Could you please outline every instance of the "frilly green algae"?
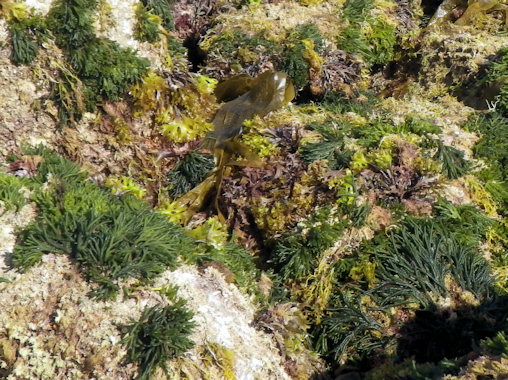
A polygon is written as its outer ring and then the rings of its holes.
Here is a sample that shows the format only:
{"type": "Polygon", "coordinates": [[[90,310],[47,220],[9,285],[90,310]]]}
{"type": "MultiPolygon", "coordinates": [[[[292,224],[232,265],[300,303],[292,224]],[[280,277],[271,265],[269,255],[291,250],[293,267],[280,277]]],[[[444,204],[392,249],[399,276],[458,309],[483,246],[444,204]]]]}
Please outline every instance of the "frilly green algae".
{"type": "Polygon", "coordinates": [[[187,68],[179,61],[174,62],[169,59],[167,68],[158,73],[151,72],[137,84],[131,87],[130,91],[135,101],[138,116],[145,114],[153,114],[153,125],[164,136],[171,141],[178,143],[188,142],[204,136],[213,126],[208,121],[215,110],[215,103],[211,93],[213,91],[214,81],[202,76],[196,76],[189,73],[187,68]]]}

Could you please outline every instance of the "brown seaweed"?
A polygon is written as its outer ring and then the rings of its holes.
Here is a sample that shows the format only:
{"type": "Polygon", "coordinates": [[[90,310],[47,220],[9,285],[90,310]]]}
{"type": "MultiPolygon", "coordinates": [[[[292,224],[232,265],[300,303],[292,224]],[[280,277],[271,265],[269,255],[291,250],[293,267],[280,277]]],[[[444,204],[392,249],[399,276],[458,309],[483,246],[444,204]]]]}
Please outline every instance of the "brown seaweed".
{"type": "Polygon", "coordinates": [[[216,162],[216,168],[205,181],[207,185],[197,187],[181,198],[189,206],[190,197],[192,205],[191,209],[195,212],[203,206],[208,194],[212,188],[211,183],[215,184],[215,197],[214,204],[220,218],[224,219],[220,212],[218,205],[218,198],[220,194],[222,180],[226,166],[232,165],[243,166],[261,166],[259,159],[247,146],[238,140],[243,130],[243,122],[257,116],[262,117],[288,103],[295,97],[295,88],[286,73],[269,70],[254,78],[244,74],[233,77],[218,85],[215,93],[219,100],[232,99],[222,105],[217,112],[212,122],[214,126],[213,137],[213,152],[216,162]],[[246,159],[241,161],[231,161],[236,156],[240,156],[246,159]]]}

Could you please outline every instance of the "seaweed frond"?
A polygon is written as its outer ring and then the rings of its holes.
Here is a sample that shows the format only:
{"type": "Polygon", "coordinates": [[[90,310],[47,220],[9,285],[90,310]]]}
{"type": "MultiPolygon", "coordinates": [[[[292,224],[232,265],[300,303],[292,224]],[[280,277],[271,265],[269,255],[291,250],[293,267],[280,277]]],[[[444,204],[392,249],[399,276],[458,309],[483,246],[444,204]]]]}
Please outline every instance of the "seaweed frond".
{"type": "Polygon", "coordinates": [[[381,264],[379,270],[379,277],[381,281],[379,288],[384,295],[387,302],[393,297],[392,301],[401,298],[407,300],[412,298],[423,305],[430,305],[434,296],[446,296],[449,292],[445,280],[447,273],[451,273],[455,279],[464,289],[473,293],[481,299],[488,297],[492,289],[493,280],[488,264],[475,249],[474,246],[462,244],[448,232],[432,221],[415,219],[407,221],[402,228],[390,235],[390,245],[377,256],[381,264]]]}
{"type": "Polygon", "coordinates": [[[309,274],[312,269],[316,267],[316,261],[320,254],[331,246],[341,235],[345,226],[345,222],[340,220],[330,223],[328,220],[331,210],[324,208],[317,212],[306,221],[305,226],[298,231],[284,236],[277,240],[274,249],[274,263],[280,270],[282,277],[286,280],[293,280],[301,278],[309,274]]]}
{"type": "Polygon", "coordinates": [[[451,179],[455,179],[460,177],[466,174],[471,166],[469,162],[464,159],[464,152],[453,147],[449,146],[439,143],[437,152],[433,158],[437,160],[443,165],[443,171],[447,178],[451,179]]]}
{"type": "Polygon", "coordinates": [[[156,42],[160,40],[160,36],[162,20],[160,16],[154,14],[149,10],[140,2],[136,7],[135,16],[136,14],[137,22],[134,32],[134,37],[138,40],[142,42],[147,42],[152,43],[156,42]]]}
{"type": "Polygon", "coordinates": [[[170,195],[175,198],[186,193],[204,180],[205,177],[214,169],[215,165],[212,156],[195,152],[190,152],[180,160],[168,174],[168,187],[170,195]]]}
{"type": "Polygon", "coordinates": [[[86,181],[86,173],[82,172],[76,165],[46,150],[37,148],[43,158],[37,174],[33,179],[36,184],[46,184],[36,190],[32,197],[40,211],[36,220],[20,233],[13,255],[13,265],[25,269],[37,263],[44,254],[53,253],[68,254],[78,263],[89,279],[102,285],[92,292],[101,299],[113,296],[118,289],[117,279],[133,276],[142,279],[149,279],[165,270],[176,266],[178,256],[188,255],[193,249],[193,241],[182,228],[169,222],[165,216],[151,210],[142,202],[129,196],[117,197],[112,195],[106,190],[86,181]]]}
{"type": "Polygon", "coordinates": [[[148,307],[144,310],[139,320],[128,326],[126,335],[123,340],[127,350],[127,360],[138,364],[140,368],[137,379],[142,380],[149,380],[154,373],[157,367],[163,368],[167,374],[168,369],[166,363],[167,360],[179,357],[194,346],[194,342],[189,337],[196,325],[192,320],[194,313],[187,308],[185,300],[179,299],[171,305],[148,307]]]}
{"type": "Polygon", "coordinates": [[[0,205],[0,209],[9,210],[13,210],[17,211],[29,202],[27,194],[24,194],[23,189],[24,188],[28,189],[30,187],[29,182],[22,178],[11,175],[0,173],[0,201],[3,203],[0,205]]]}

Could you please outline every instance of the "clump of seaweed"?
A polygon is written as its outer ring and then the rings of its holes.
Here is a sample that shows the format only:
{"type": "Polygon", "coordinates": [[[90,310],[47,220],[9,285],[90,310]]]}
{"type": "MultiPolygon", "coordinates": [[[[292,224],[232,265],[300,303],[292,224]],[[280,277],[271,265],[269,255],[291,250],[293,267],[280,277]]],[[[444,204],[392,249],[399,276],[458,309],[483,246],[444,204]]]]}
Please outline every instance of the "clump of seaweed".
{"type": "Polygon", "coordinates": [[[1,207],[5,213],[6,210],[13,210],[17,211],[29,202],[27,195],[23,193],[23,187],[27,190],[30,188],[29,181],[21,177],[17,177],[13,175],[2,173],[0,173],[0,200],[2,203],[1,207]]]}
{"type": "MultiPolygon", "coordinates": [[[[282,58],[278,68],[289,75],[297,89],[301,89],[310,82],[310,70],[312,66],[312,59],[308,52],[312,51],[315,55],[323,51],[323,37],[315,25],[311,23],[300,25],[290,32],[286,41],[286,47],[282,53],[282,58]]],[[[319,70],[319,66],[314,68],[319,70]]],[[[317,59],[320,60],[319,55],[317,59]]],[[[317,61],[315,64],[319,64],[317,61]]]]}
{"type": "Polygon", "coordinates": [[[56,102],[59,109],[61,123],[64,124],[68,121],[77,121],[85,110],[94,110],[96,106],[102,99],[117,100],[148,71],[149,63],[146,59],[138,58],[132,50],[121,48],[116,42],[96,36],[94,32],[94,12],[97,6],[97,2],[93,0],[60,0],[55,2],[46,18],[38,16],[12,18],[11,31],[13,42],[13,62],[20,64],[29,64],[37,54],[37,44],[51,33],[58,47],[64,51],[72,72],[62,71],[64,80],[62,84],[53,88],[52,99],[56,102]],[[79,97],[70,95],[76,91],[80,91],[79,97]]]}
{"type": "Polygon", "coordinates": [[[130,88],[130,92],[135,101],[135,108],[138,114],[152,114],[154,127],[158,129],[160,133],[171,141],[178,143],[188,142],[203,136],[212,129],[212,124],[207,122],[217,107],[212,94],[216,81],[203,75],[196,75],[189,72],[186,63],[180,60],[169,61],[167,68],[158,73],[150,72],[137,84],[130,88]]]}
{"type": "Polygon", "coordinates": [[[17,7],[17,11],[11,10],[9,20],[10,31],[12,42],[12,51],[11,58],[12,62],[18,65],[23,65],[30,64],[38,55],[39,44],[49,37],[48,34],[45,19],[37,15],[31,15],[17,7]]]}
{"type": "Polygon", "coordinates": [[[195,152],[190,152],[179,161],[168,174],[168,187],[170,195],[174,198],[178,197],[186,193],[197,185],[202,182],[205,177],[212,171],[215,166],[213,159],[210,155],[203,154],[195,152]]]}
{"type": "Polygon", "coordinates": [[[285,281],[299,279],[307,275],[316,265],[316,261],[319,255],[325,250],[330,247],[338,240],[344,229],[346,222],[340,219],[331,223],[327,220],[333,218],[329,209],[323,208],[317,212],[307,221],[305,226],[303,226],[296,231],[280,238],[276,242],[273,253],[273,262],[285,281]]]}
{"type": "Polygon", "coordinates": [[[89,279],[101,285],[92,292],[99,298],[107,298],[113,296],[118,290],[117,280],[131,276],[143,279],[150,279],[167,268],[175,268],[179,256],[189,254],[193,248],[192,241],[181,228],[171,223],[162,215],[150,210],[147,205],[129,196],[117,197],[91,183],[85,181],[87,175],[76,165],[46,150],[40,148],[35,151],[43,158],[38,171],[33,180],[40,185],[48,183],[34,192],[33,198],[39,210],[38,218],[20,234],[13,255],[13,266],[25,269],[37,263],[44,254],[52,253],[69,254],[81,267],[89,279]]]}
{"type": "MultiPolygon", "coordinates": [[[[376,8],[376,3],[371,0],[348,0],[345,4],[342,10],[343,16],[349,23],[347,27],[343,29],[339,38],[338,44],[345,52],[358,54],[362,57],[369,67],[376,65],[384,65],[391,61],[394,57],[394,48],[396,43],[395,22],[387,15],[382,10],[374,15],[370,12],[376,8]]],[[[384,6],[396,6],[385,1],[384,6]]]]}
{"type": "Polygon", "coordinates": [[[137,19],[137,23],[134,32],[134,37],[141,42],[145,42],[154,43],[160,40],[161,26],[162,20],[159,15],[154,14],[149,10],[141,3],[139,3],[136,8],[135,14],[137,19]]]}
{"type": "Polygon", "coordinates": [[[192,320],[194,314],[186,306],[186,302],[181,299],[177,299],[172,305],[147,307],[143,312],[139,320],[126,327],[127,332],[123,341],[127,349],[126,360],[138,364],[140,368],[137,379],[141,380],[145,379],[149,379],[153,376],[156,369],[160,367],[168,373],[167,360],[178,357],[183,354],[194,346],[194,342],[189,337],[196,325],[192,320]]]}
{"type": "Polygon", "coordinates": [[[498,179],[502,180],[508,178],[508,118],[497,112],[472,117],[464,127],[467,130],[479,133],[481,134],[481,138],[473,148],[475,157],[487,159],[491,168],[490,172],[496,172],[500,175],[498,179]]]}
{"type": "Polygon", "coordinates": [[[437,160],[442,163],[443,167],[443,171],[447,178],[451,179],[455,179],[460,177],[467,173],[468,169],[471,167],[467,160],[464,159],[464,152],[457,149],[456,148],[439,143],[437,152],[433,158],[437,160]]]}
{"type": "Polygon", "coordinates": [[[349,271],[350,281],[345,283],[342,277],[349,269],[336,270],[339,277],[334,289],[335,296],[331,298],[322,322],[313,327],[313,338],[318,351],[341,362],[361,363],[363,359],[377,357],[379,361],[386,355],[405,357],[414,354],[419,362],[438,361],[451,355],[459,356],[472,350],[474,342],[494,334],[503,324],[502,312],[494,311],[503,302],[495,297],[494,281],[488,264],[478,251],[478,246],[462,243],[452,231],[461,227],[444,228],[440,223],[427,219],[412,219],[404,222],[401,228],[391,232],[388,236],[388,240],[377,237],[372,242],[360,247],[360,254],[356,260],[365,260],[366,253],[375,264],[375,284],[366,288],[367,280],[350,282],[355,278],[353,271],[349,271]],[[464,328],[477,333],[470,339],[464,335],[464,328]],[[470,326],[479,326],[490,318],[494,318],[481,330],[470,326]],[[426,320],[435,320],[436,331],[429,325],[424,326],[426,320]],[[445,317],[456,312],[461,317],[456,320],[445,317]],[[429,333],[436,337],[433,341],[428,339],[429,333]],[[447,329],[447,334],[438,333],[447,329]],[[460,342],[460,349],[455,345],[460,342]]]}

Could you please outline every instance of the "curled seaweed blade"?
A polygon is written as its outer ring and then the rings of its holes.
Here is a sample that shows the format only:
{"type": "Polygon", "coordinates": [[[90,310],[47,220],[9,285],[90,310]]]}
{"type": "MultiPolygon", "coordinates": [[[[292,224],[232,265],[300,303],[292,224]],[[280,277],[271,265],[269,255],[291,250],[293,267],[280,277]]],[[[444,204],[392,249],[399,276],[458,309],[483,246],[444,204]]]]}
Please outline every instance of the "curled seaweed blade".
{"type": "Polygon", "coordinates": [[[214,94],[219,102],[226,101],[230,101],[242,95],[251,89],[255,83],[254,82],[254,78],[246,74],[240,74],[230,78],[227,80],[220,83],[216,86],[214,90],[214,94]]]}

